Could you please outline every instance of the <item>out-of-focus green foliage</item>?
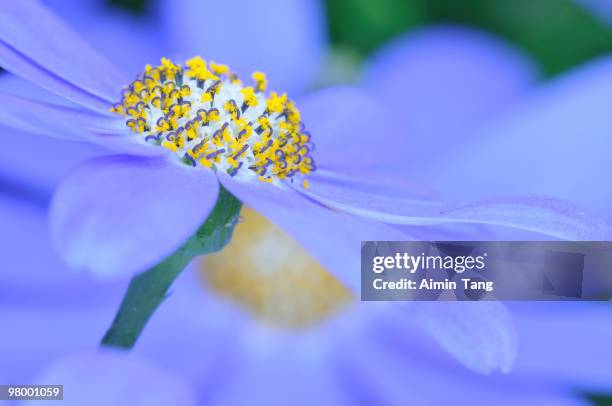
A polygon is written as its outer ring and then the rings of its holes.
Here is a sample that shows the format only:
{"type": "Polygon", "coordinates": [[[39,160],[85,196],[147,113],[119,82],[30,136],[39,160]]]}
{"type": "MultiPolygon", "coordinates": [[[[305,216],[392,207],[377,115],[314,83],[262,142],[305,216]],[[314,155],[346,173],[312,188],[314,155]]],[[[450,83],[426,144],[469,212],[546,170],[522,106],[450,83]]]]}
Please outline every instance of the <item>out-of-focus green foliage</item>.
{"type": "Polygon", "coordinates": [[[612,31],[582,8],[570,0],[464,0],[460,1],[448,0],[425,0],[428,5],[428,12],[430,20],[459,22],[477,26],[497,33],[521,46],[538,60],[544,72],[550,75],[556,74],[575,65],[612,50],[612,31]]]}
{"type": "Polygon", "coordinates": [[[327,11],[331,38],[334,43],[342,47],[349,47],[363,55],[367,54],[383,43],[410,27],[425,21],[425,11],[421,1],[399,0],[327,0],[327,11]]]}
{"type": "Polygon", "coordinates": [[[141,13],[146,11],[148,5],[150,0],[106,0],[111,5],[123,9],[136,13],[141,13]]]}
{"type": "Polygon", "coordinates": [[[600,406],[612,406],[612,396],[606,395],[587,395],[587,398],[594,402],[595,405],[600,406]]]}
{"type": "Polygon", "coordinates": [[[515,43],[531,54],[540,64],[545,74],[553,75],[601,54],[612,51],[612,30],[570,0],[375,0],[326,0],[332,41],[345,47],[349,46],[364,56],[398,33],[413,28],[418,24],[441,23],[439,22],[466,24],[491,31],[515,43]]]}

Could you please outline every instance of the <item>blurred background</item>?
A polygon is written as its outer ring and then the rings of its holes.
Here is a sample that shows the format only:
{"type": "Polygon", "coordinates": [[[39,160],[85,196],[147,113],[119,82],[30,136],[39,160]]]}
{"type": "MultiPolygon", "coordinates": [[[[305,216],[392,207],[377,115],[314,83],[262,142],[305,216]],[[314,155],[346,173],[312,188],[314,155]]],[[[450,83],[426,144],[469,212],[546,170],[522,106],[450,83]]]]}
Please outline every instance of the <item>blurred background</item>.
{"type": "MultiPolygon", "coordinates": [[[[324,0],[323,5],[329,47],[320,70],[308,85],[309,90],[329,85],[357,83],[360,79],[364,62],[384,45],[404,34],[430,25],[450,23],[473,27],[503,39],[528,55],[537,66],[537,80],[544,84],[598,57],[612,53],[612,1],[599,0],[324,0]]],[[[62,343],[49,354],[39,343],[18,377],[25,379],[44,362],[52,362],[58,354],[64,354],[88,341],[97,342],[98,328],[109,321],[123,292],[126,281],[100,283],[85,275],[73,275],[63,279],[50,276],[45,268],[64,268],[50,247],[40,245],[38,250],[43,266],[28,265],[31,260],[26,242],[45,240],[45,213],[53,188],[75,163],[99,153],[96,148],[78,146],[60,147],[54,142],[40,141],[41,152],[24,143],[19,154],[0,153],[0,193],[3,197],[0,216],[7,224],[15,218],[23,219],[2,229],[0,244],[6,249],[14,237],[21,243],[2,253],[3,258],[21,258],[3,271],[3,283],[0,287],[0,317],[7,322],[15,321],[18,333],[6,338],[4,354],[19,352],[21,340],[26,336],[36,336],[41,331],[26,320],[36,320],[49,335],[49,343],[62,343]],[[48,165],[32,167],[29,158],[25,164],[22,157],[27,156],[47,162],[54,153],[65,154],[66,158],[48,165]],[[70,331],[76,324],[83,328],[91,327],[91,335],[64,340],[64,331],[70,331]],[[28,272],[18,276],[19,267],[28,267],[28,272]],[[59,326],[48,321],[57,319],[63,311],[59,326]],[[71,305],[63,300],[70,295],[71,305]],[[31,238],[32,229],[37,237],[31,238]],[[76,315],[74,307],[80,307],[76,315]]],[[[159,318],[169,324],[152,324],[148,338],[143,336],[142,351],[147,356],[157,353],[173,340],[152,339],[153,334],[164,338],[168,327],[176,319],[188,324],[191,317],[205,317],[204,310],[198,314],[187,316],[193,309],[186,305],[162,310],[159,318]],[[177,309],[186,311],[177,316],[177,309]]],[[[103,7],[135,24],[155,10],[154,0],[103,0],[103,7]]],[[[572,388],[572,393],[600,405],[612,405],[612,394],[593,390],[572,388]]],[[[0,361],[0,384],[8,380],[14,372],[0,361]]],[[[223,287],[217,287],[214,273],[206,277],[208,284],[218,291],[223,291],[223,287]]],[[[186,340],[185,348],[200,348],[195,336],[186,340]]],[[[206,327],[206,335],[215,330],[217,320],[211,318],[206,327]]],[[[191,358],[193,353],[178,354],[178,360],[191,358]]],[[[159,362],[167,367],[173,363],[162,358],[159,362]]],[[[245,381],[261,371],[257,370],[246,377],[245,381]]],[[[55,0],[48,3],[56,6],[63,2],[55,0]]],[[[612,355],[609,376],[612,383],[612,355]]],[[[222,342],[226,338],[220,333],[217,339],[222,342]]],[[[557,361],[550,358],[551,370],[557,361]]],[[[338,288],[342,297],[347,293],[338,288]]],[[[180,371],[186,375],[195,371],[180,371]]],[[[11,134],[4,132],[4,140],[11,134]]],[[[226,276],[218,275],[219,281],[226,276]]]]}
{"type": "MultiPolygon", "coordinates": [[[[396,36],[424,25],[439,23],[458,23],[487,30],[519,46],[538,62],[545,77],[551,77],[593,58],[612,51],[612,3],[605,0],[517,0],[513,1],[497,0],[376,0],[324,0],[330,38],[333,46],[331,58],[342,60],[348,69],[358,64],[380,46],[396,36]]],[[[110,5],[135,14],[146,13],[151,0],[108,0],[110,5]]]]}

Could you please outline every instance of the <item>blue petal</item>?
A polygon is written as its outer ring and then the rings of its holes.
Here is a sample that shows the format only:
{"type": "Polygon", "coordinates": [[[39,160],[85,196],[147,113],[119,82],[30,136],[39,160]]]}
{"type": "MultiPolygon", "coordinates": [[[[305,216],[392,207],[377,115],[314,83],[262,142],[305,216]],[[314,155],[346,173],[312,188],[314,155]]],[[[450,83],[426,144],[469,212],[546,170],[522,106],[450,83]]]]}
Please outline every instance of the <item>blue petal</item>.
{"type": "Polygon", "coordinates": [[[508,198],[483,201],[461,206],[447,206],[434,201],[409,198],[396,192],[382,193],[373,192],[368,184],[356,182],[326,181],[324,177],[313,177],[309,188],[300,191],[327,206],[353,214],[391,224],[418,225],[449,223],[481,224],[502,226],[531,231],[567,240],[604,240],[610,238],[612,234],[608,225],[603,221],[586,213],[581,209],[567,202],[543,198],[508,198]]]}
{"type": "Polygon", "coordinates": [[[5,125],[14,129],[34,134],[45,135],[73,140],[83,140],[101,145],[117,151],[138,155],[152,156],[169,155],[167,150],[147,144],[136,142],[133,137],[133,133],[128,129],[120,118],[103,116],[94,112],[89,112],[71,107],[51,104],[41,101],[33,100],[0,92],[0,100],[5,106],[0,113],[0,124],[5,125]]]}
{"type": "Polygon", "coordinates": [[[59,19],[37,1],[6,2],[0,11],[0,62],[2,66],[74,101],[102,111],[108,108],[108,104],[116,99],[120,89],[127,81],[108,61],[93,50],[59,19]]]}
{"type": "Polygon", "coordinates": [[[486,33],[457,26],[440,26],[409,33],[395,40],[378,52],[369,63],[365,77],[365,84],[386,107],[396,123],[403,126],[402,132],[389,134],[404,154],[404,158],[396,163],[402,170],[416,178],[420,176],[422,166],[436,167],[455,151],[455,147],[470,138],[473,129],[498,116],[514,105],[526,91],[536,75],[534,65],[525,55],[510,45],[486,33]]]}
{"type": "MultiPolygon", "coordinates": [[[[404,319],[393,313],[388,315],[386,323],[371,322],[364,334],[345,333],[346,338],[337,354],[342,357],[335,364],[348,393],[352,394],[356,403],[367,401],[372,404],[399,405],[407,403],[421,405],[451,405],[458,404],[481,405],[547,405],[551,406],[570,405],[586,405],[578,396],[568,388],[548,382],[544,383],[537,377],[519,376],[515,373],[503,374],[481,374],[475,373],[439,355],[428,339],[415,334],[412,324],[399,322],[404,319]]],[[[440,319],[436,324],[444,322],[440,319]]]]}
{"type": "Polygon", "coordinates": [[[126,127],[122,119],[118,117],[111,117],[63,106],[59,106],[40,101],[33,100],[0,92],[0,102],[3,106],[0,116],[0,123],[16,129],[36,134],[49,135],[61,138],[66,137],[77,139],[81,138],[90,139],[96,135],[110,136],[115,135],[131,135],[131,131],[126,127]]]}
{"type": "Polygon", "coordinates": [[[101,136],[97,137],[86,136],[86,132],[73,127],[80,126],[103,133],[124,133],[123,124],[115,117],[109,117],[81,111],[78,106],[49,92],[33,83],[12,74],[0,75],[0,92],[15,96],[7,100],[17,100],[21,105],[5,104],[6,108],[0,112],[0,121],[13,123],[13,126],[50,137],[40,137],[2,126],[0,133],[0,140],[4,142],[5,147],[0,152],[0,172],[16,179],[25,179],[32,184],[48,188],[51,180],[55,185],[61,175],[67,174],[67,170],[75,166],[77,162],[102,154],[105,150],[91,145],[50,139],[51,137],[74,140],[81,140],[85,138],[89,141],[118,151],[140,155],[162,155],[166,153],[165,149],[132,142],[133,138],[101,136]],[[96,124],[89,120],[94,119],[96,124]]]}
{"type": "MultiPolygon", "coordinates": [[[[76,303],[80,308],[95,303],[109,305],[109,311],[114,308],[125,288],[122,284],[102,284],[90,275],[71,271],[63,263],[51,246],[46,215],[46,208],[29,200],[21,199],[17,196],[10,196],[0,193],[0,245],[2,264],[0,271],[0,305],[30,306],[44,304],[45,306],[58,305],[58,312],[76,303]]],[[[6,331],[3,337],[3,343],[7,344],[8,336],[6,331]]],[[[11,333],[16,332],[16,325],[12,323],[11,333]]]]}
{"type": "Polygon", "coordinates": [[[36,194],[42,193],[41,200],[45,203],[50,199],[52,191],[62,178],[69,174],[72,169],[85,160],[108,153],[107,151],[87,143],[71,142],[50,137],[43,137],[18,131],[11,128],[0,126],[0,142],[4,147],[0,149],[0,191],[11,193],[11,188],[18,187],[36,194]]]}
{"type": "Polygon", "coordinates": [[[165,35],[164,30],[160,28],[159,16],[153,15],[152,11],[138,14],[109,6],[109,2],[102,0],[47,0],[48,7],[64,20],[101,54],[107,57],[113,64],[130,78],[142,71],[145,64],[158,63],[161,57],[168,54],[164,41],[165,35]]]}
{"type": "Polygon", "coordinates": [[[612,325],[610,321],[612,314],[610,303],[567,303],[532,303],[514,304],[511,308],[515,317],[518,333],[521,338],[521,355],[516,362],[516,372],[531,376],[544,376],[548,380],[584,390],[601,393],[612,393],[611,365],[612,361],[608,345],[612,340],[612,325]]]}
{"type": "Polygon", "coordinates": [[[0,90],[4,93],[44,102],[56,105],[60,105],[75,108],[79,108],[78,104],[73,103],[68,100],[53,93],[41,87],[33,82],[5,71],[0,77],[0,90]]]}
{"type": "Polygon", "coordinates": [[[189,168],[162,158],[149,158],[118,155],[101,158],[87,162],[61,184],[53,199],[51,210],[51,224],[54,241],[64,259],[74,268],[85,269],[101,275],[133,274],[151,267],[172,253],[193,234],[206,219],[215,204],[218,191],[218,184],[212,172],[189,168]]]}
{"type": "Polygon", "coordinates": [[[401,158],[401,154],[408,140],[401,136],[401,128],[396,125],[396,118],[388,112],[388,105],[379,102],[366,90],[355,87],[333,87],[311,93],[297,101],[307,131],[312,134],[312,140],[316,148],[313,154],[318,167],[348,174],[362,173],[372,169],[380,170],[381,162],[397,161],[401,158]]]}
{"type": "Polygon", "coordinates": [[[473,141],[457,148],[452,158],[438,163],[437,168],[423,168],[422,175],[437,188],[443,189],[458,199],[481,198],[510,191],[514,194],[539,194],[569,200],[594,212],[612,222],[612,194],[609,186],[609,176],[612,165],[610,160],[612,119],[609,106],[610,95],[612,91],[612,58],[607,57],[571,72],[534,92],[516,111],[475,135],[473,141]]]}
{"type": "Polygon", "coordinates": [[[311,82],[318,69],[324,53],[325,32],[323,11],[320,2],[309,0],[261,0],[256,2],[249,0],[235,0],[224,3],[222,7],[215,0],[162,0],[160,13],[163,17],[169,40],[178,57],[182,59],[198,54],[205,59],[228,64],[245,79],[249,80],[250,74],[256,70],[265,71],[269,75],[271,89],[293,93],[302,89],[311,82]]]}
{"type": "Polygon", "coordinates": [[[360,240],[405,240],[408,236],[381,223],[333,211],[321,206],[290,190],[284,190],[272,185],[257,181],[253,183],[236,181],[223,175],[220,179],[224,186],[246,204],[258,211],[294,238],[328,270],[348,287],[359,293],[360,279],[360,240]]]}
{"type": "Polygon", "coordinates": [[[75,86],[61,78],[53,74],[16,52],[1,41],[0,42],[0,66],[20,76],[37,84],[54,93],[74,102],[100,112],[107,112],[111,105],[109,102],[91,94],[75,86]]]}
{"type": "MultiPolygon", "coordinates": [[[[169,405],[196,406],[196,398],[193,388],[172,373],[157,366],[146,359],[126,352],[103,350],[95,353],[91,352],[78,353],[61,359],[51,365],[36,377],[37,382],[61,382],[65,390],[63,404],[73,406],[92,405],[90,406],[127,405],[165,406],[169,405]],[[104,386],[104,390],[99,389],[104,386]]],[[[45,405],[44,400],[39,403],[45,405]]]]}
{"type": "MultiPolygon", "coordinates": [[[[113,306],[90,306],[83,299],[86,295],[82,294],[78,295],[79,300],[71,300],[70,295],[76,292],[70,290],[64,290],[65,302],[56,306],[46,301],[47,297],[33,307],[33,300],[26,300],[22,303],[0,305],[0,319],[11,325],[11,329],[3,330],[2,346],[0,346],[0,356],[3,360],[0,375],[7,373],[3,378],[22,383],[39,383],[34,376],[43,368],[58,358],[79,350],[87,349],[95,351],[100,339],[106,330],[115,310],[113,306]]],[[[92,285],[89,292],[95,292],[96,285],[92,285]]],[[[28,295],[35,295],[38,291],[32,290],[28,295]]],[[[119,296],[112,298],[116,301],[121,300],[119,296]]],[[[21,295],[28,294],[22,290],[21,295]]]]}
{"type": "Polygon", "coordinates": [[[488,373],[498,369],[504,372],[509,372],[517,356],[518,346],[518,338],[509,312],[502,304],[495,302],[410,302],[399,305],[405,316],[413,320],[447,351],[463,364],[477,372],[488,373]]]}

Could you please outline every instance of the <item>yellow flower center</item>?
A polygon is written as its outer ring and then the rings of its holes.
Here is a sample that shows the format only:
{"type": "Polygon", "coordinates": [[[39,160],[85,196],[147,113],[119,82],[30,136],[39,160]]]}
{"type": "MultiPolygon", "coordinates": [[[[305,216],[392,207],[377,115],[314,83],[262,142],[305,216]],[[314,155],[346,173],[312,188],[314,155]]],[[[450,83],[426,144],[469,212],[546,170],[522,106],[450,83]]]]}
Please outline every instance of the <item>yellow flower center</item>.
{"type": "Polygon", "coordinates": [[[231,243],[220,252],[206,257],[202,264],[202,274],[209,287],[214,291],[235,301],[264,321],[281,328],[303,328],[321,322],[354,298],[349,290],[323,268],[293,239],[258,213],[248,208],[242,208],[243,221],[237,224],[231,243]]]}
{"type": "Polygon", "coordinates": [[[265,74],[258,72],[253,73],[254,86],[245,86],[227,66],[205,61],[198,56],[186,61],[185,66],[175,64],[168,59],[162,58],[161,65],[154,67],[147,65],[143,73],[124,89],[121,101],[110,110],[125,117],[125,124],[139,136],[138,141],[164,147],[174,152],[181,161],[194,167],[199,166],[227,172],[231,176],[255,176],[263,181],[274,182],[281,180],[297,181],[307,188],[306,175],[317,168],[310,154],[314,147],[310,135],[304,128],[299,111],[286,94],[266,93],[267,81],[265,74]]]}

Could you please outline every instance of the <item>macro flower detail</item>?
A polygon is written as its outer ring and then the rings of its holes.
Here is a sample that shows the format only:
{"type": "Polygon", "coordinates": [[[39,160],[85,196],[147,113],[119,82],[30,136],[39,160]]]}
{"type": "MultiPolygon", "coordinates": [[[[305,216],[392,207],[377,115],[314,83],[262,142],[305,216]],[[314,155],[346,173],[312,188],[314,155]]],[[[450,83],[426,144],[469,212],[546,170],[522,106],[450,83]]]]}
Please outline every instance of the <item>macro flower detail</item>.
{"type": "Polygon", "coordinates": [[[286,94],[271,93],[266,96],[267,80],[265,74],[258,72],[253,73],[254,86],[244,86],[228,66],[206,61],[197,56],[187,61],[185,66],[178,65],[163,57],[160,66],[147,65],[143,73],[124,90],[121,102],[114,105],[111,111],[124,116],[126,126],[141,136],[140,140],[152,145],[159,145],[173,151],[182,162],[189,165],[224,171],[231,176],[256,176],[260,181],[272,182],[283,179],[299,181],[306,188],[308,184],[304,176],[315,170],[315,162],[309,153],[314,149],[310,134],[306,132],[298,110],[286,94]]]}
{"type": "MultiPolygon", "coordinates": [[[[26,132],[95,143],[121,152],[88,161],[72,172],[56,190],[50,208],[51,237],[58,251],[69,266],[106,276],[143,274],[172,258],[207,223],[220,199],[228,196],[261,214],[286,233],[347,289],[359,293],[359,241],[414,239],[421,226],[449,224],[461,232],[465,224],[511,227],[565,239],[602,239],[610,235],[607,225],[573,205],[551,199],[499,199],[455,206],[418,195],[401,168],[410,153],[399,139],[388,110],[362,89],[335,87],[315,92],[300,100],[300,113],[284,95],[264,94],[267,86],[265,75],[255,73],[253,87],[243,87],[225,67],[194,58],[183,67],[164,59],[161,67],[149,68],[124,92],[125,100],[116,105],[120,85],[128,82],[112,63],[104,58],[38,1],[5,2],[0,13],[0,66],[54,94],[48,99],[29,98],[26,94],[0,93],[0,123],[26,132]],[[317,170],[308,158],[313,145],[301,124],[301,116],[317,137],[317,170]],[[273,146],[257,145],[267,138],[277,145],[270,166],[262,154],[270,154],[273,146]],[[284,148],[289,148],[304,159],[290,162],[284,148]],[[252,143],[236,157],[238,143],[247,139],[252,143]],[[295,171],[295,165],[304,165],[310,172],[295,171]],[[377,120],[356,120],[365,113],[377,120]],[[207,140],[204,151],[192,149],[207,140]],[[191,104],[177,102],[192,97],[191,104]],[[162,99],[166,85],[168,101],[162,99]],[[302,186],[307,174],[308,188],[302,186]]],[[[453,313],[445,313],[445,305],[431,309],[441,321],[430,325],[431,336],[468,366],[478,371],[509,370],[516,353],[516,338],[502,305],[482,302],[469,318],[481,317],[483,329],[477,334],[453,313]],[[473,334],[483,345],[464,345],[473,334]],[[442,330],[454,322],[457,327],[451,335],[442,330]]]]}

